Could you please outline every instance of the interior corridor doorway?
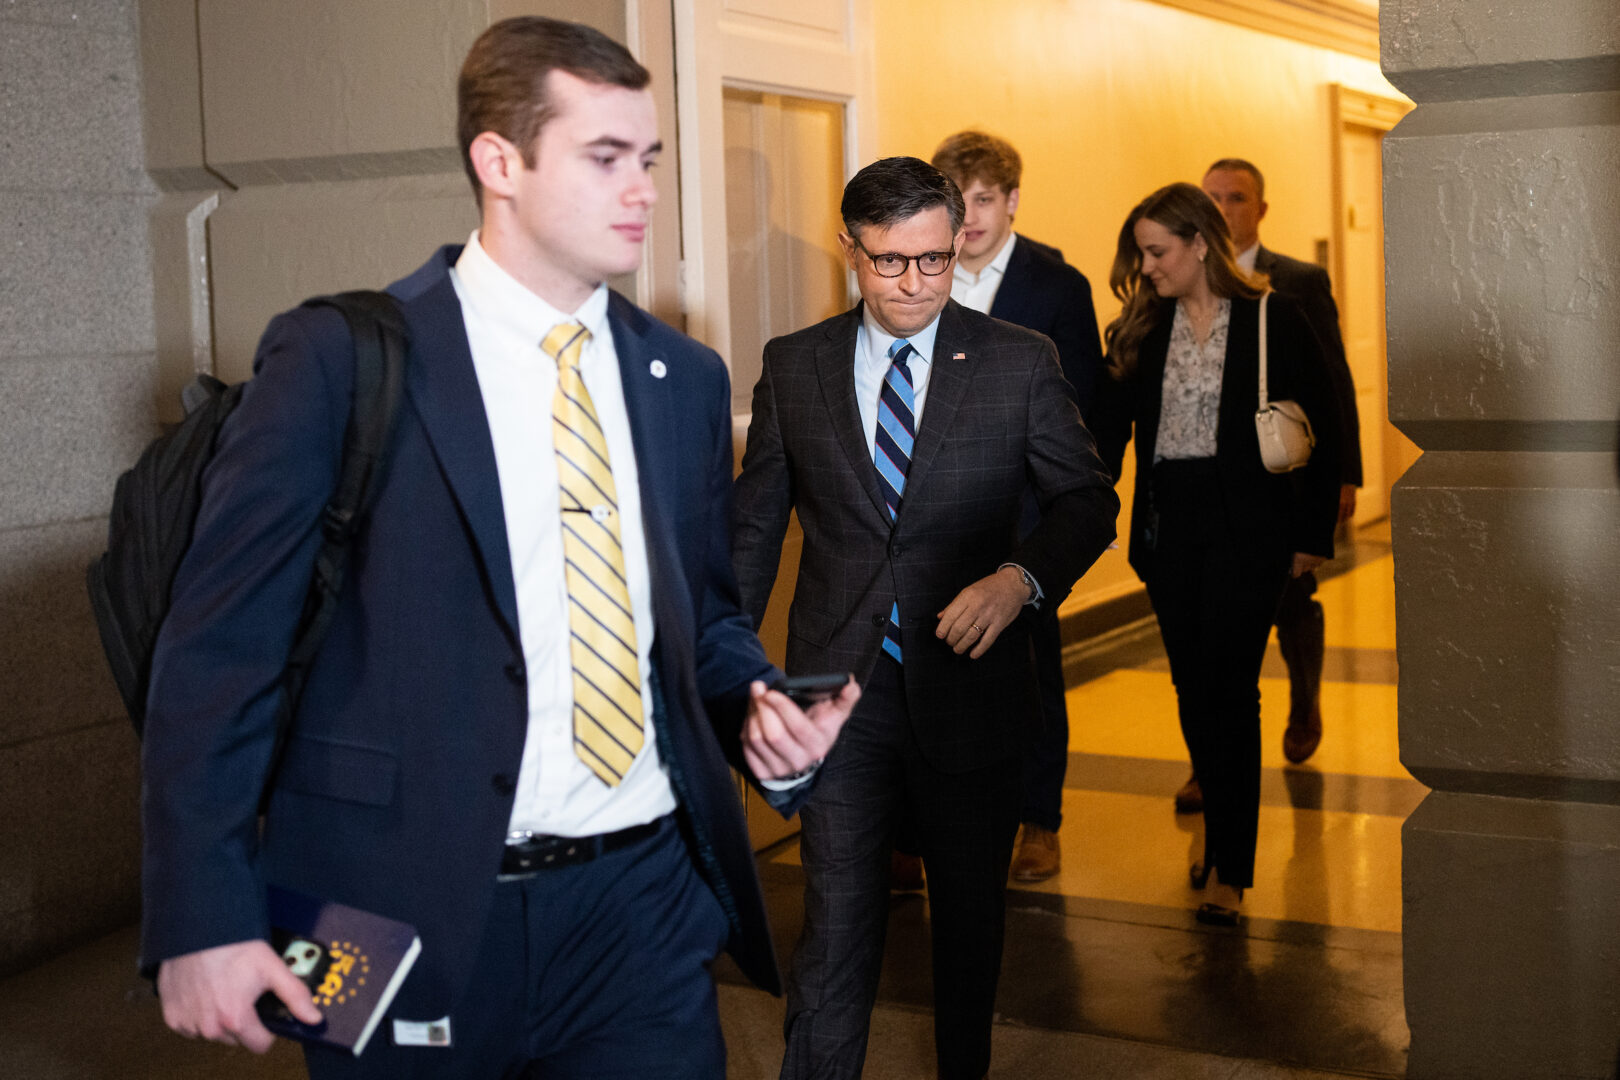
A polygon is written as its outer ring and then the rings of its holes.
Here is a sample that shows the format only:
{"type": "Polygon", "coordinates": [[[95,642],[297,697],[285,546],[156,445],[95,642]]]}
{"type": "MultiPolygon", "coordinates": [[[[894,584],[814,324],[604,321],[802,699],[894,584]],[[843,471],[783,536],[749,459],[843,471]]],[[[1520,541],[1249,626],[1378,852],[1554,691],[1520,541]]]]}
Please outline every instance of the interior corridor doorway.
{"type": "Polygon", "coordinates": [[[1389,422],[1384,279],[1382,188],[1382,139],[1411,107],[1408,103],[1336,85],[1331,88],[1334,130],[1334,264],[1331,269],[1347,359],[1356,388],[1364,478],[1353,523],[1357,526],[1388,517],[1391,486],[1419,455],[1418,448],[1389,422]]]}
{"type": "MultiPolygon", "coordinates": [[[[681,297],[687,332],[717,350],[731,371],[735,447],[740,458],[764,344],[769,338],[821,320],[848,306],[849,288],[837,242],[840,194],[854,163],[871,159],[875,146],[871,109],[871,0],[691,0],[672,6],[680,185],[681,297]]],[[[802,536],[795,520],[786,535],[776,587],[759,634],[774,662],[784,661],[787,607],[792,594],[802,536]]],[[[748,785],[740,783],[750,837],[758,851],[797,831],[797,822],[784,822],[748,785]]]]}

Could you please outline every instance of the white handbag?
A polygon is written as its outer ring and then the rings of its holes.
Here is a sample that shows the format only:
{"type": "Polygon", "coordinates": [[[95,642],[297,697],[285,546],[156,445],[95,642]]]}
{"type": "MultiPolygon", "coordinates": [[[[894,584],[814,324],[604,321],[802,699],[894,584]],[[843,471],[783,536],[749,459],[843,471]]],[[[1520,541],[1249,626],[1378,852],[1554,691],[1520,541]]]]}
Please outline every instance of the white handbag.
{"type": "Polygon", "coordinates": [[[1267,310],[1269,291],[1261,296],[1259,308],[1259,352],[1258,405],[1255,421],[1262,462],[1267,470],[1273,473],[1285,473],[1307,465],[1315,442],[1315,436],[1305,412],[1297,402],[1290,400],[1269,401],[1267,386],[1268,363],[1267,340],[1267,310]]]}

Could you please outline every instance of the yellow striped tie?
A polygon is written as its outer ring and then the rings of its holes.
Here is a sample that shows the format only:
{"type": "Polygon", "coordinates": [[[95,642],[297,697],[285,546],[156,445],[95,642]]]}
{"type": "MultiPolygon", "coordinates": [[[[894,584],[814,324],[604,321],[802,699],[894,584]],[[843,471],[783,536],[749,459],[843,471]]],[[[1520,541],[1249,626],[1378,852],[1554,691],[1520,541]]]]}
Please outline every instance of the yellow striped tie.
{"type": "Polygon", "coordinates": [[[581,324],[569,321],[554,328],[541,343],[543,351],[558,361],[559,378],[553,404],[553,428],[560,491],[573,679],[573,726],[575,753],[606,785],[615,786],[622,780],[643,745],[644,731],[636,637],[621,540],[617,498],[607,444],[578,366],[589,333],[581,324]]]}

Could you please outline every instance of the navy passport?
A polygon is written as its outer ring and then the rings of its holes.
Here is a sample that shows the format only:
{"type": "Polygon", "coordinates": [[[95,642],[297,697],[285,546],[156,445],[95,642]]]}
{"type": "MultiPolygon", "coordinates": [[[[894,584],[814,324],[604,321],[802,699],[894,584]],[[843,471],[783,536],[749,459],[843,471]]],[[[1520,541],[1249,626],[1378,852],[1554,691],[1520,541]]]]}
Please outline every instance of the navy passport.
{"type": "Polygon", "coordinates": [[[274,1034],[346,1049],[360,1055],[420,952],[421,942],[413,926],[372,913],[271,885],[267,887],[272,946],[310,989],[312,998],[325,1017],[318,1027],[299,1023],[273,994],[264,994],[256,1005],[262,1021],[274,1034]]]}

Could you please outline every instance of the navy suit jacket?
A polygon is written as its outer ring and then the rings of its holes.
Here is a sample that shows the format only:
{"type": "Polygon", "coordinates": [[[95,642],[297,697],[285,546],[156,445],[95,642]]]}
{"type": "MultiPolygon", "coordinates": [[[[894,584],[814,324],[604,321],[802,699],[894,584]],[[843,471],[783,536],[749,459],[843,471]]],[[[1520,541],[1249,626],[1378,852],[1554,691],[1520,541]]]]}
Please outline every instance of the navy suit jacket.
{"type": "MultiPolygon", "coordinates": [[[[1104,376],[1105,367],[1090,286],[1084,275],[1064,261],[1061,251],[1018,233],[989,315],[1044,334],[1057,346],[1061,371],[1084,423],[1093,423],[1098,380],[1104,376]]],[[[1032,490],[1026,494],[1020,520],[1020,536],[1028,536],[1040,521],[1040,508],[1032,490]]]]}
{"type": "Polygon", "coordinates": [[[1061,251],[1019,234],[990,310],[989,315],[1043,333],[1057,346],[1062,373],[1074,391],[1074,400],[1087,426],[1092,422],[1097,383],[1105,369],[1090,284],[1083,274],[1063,260],[1061,251]]]}
{"type": "MultiPolygon", "coordinates": [[[[352,381],[352,342],[341,316],[327,308],[300,308],[277,317],[266,331],[240,406],[226,424],[205,479],[202,509],[157,648],[144,747],[143,963],[148,966],[185,952],[266,935],[265,880],[401,919],[418,927],[424,949],[395,1006],[401,1016],[447,1015],[466,986],[490,906],[527,729],[526,676],[496,460],[457,298],[448,273],[461,249],[447,246],[390,291],[400,300],[411,340],[406,385],[380,491],[354,548],[337,615],[313,666],[260,833],[256,808],[271,765],[277,686],[310,577],[323,506],[334,484],[352,381]]],[[[694,860],[731,920],[730,950],[751,979],[776,992],[779,981],[751,851],[728,761],[741,762],[737,742],[750,680],[776,676],[738,603],[727,537],[733,454],[727,373],[718,356],[614,295],[608,308],[638,463],[653,612],[653,724],[694,860]]],[[[772,802],[789,812],[806,796],[807,784],[772,802]]]]}

